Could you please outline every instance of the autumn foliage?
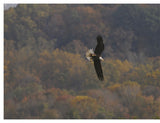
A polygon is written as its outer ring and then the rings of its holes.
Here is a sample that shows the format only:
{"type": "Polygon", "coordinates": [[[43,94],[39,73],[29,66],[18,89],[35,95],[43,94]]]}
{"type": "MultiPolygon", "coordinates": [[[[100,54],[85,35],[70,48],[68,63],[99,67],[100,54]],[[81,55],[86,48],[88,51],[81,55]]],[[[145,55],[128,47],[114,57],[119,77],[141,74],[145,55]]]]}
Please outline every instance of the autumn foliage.
{"type": "Polygon", "coordinates": [[[154,5],[86,5],[54,5],[20,4],[15,8],[11,8],[4,11],[4,118],[7,119],[123,119],[152,119],[160,118],[160,52],[159,35],[160,29],[159,20],[159,15],[160,5],[154,5]],[[96,43],[96,35],[100,33],[104,37],[105,49],[103,54],[104,60],[102,64],[104,76],[104,81],[98,81],[93,64],[87,61],[85,57],[85,52],[90,48],[95,47],[96,43]]]}

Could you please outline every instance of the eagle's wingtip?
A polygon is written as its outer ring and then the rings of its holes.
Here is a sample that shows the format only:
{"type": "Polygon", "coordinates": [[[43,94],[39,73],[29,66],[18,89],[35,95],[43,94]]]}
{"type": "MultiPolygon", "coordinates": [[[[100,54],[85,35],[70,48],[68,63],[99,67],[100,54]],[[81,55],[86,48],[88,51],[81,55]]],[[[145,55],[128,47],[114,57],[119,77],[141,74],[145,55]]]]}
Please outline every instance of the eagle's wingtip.
{"type": "Polygon", "coordinates": [[[104,81],[104,78],[99,78],[99,80],[104,81]]]}

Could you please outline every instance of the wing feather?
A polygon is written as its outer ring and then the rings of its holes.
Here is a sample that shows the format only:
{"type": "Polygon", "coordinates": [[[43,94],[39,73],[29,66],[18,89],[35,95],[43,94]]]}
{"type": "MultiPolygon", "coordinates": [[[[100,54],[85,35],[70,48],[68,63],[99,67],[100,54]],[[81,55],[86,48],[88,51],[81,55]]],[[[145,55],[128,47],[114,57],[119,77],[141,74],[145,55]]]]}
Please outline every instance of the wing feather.
{"type": "Polygon", "coordinates": [[[101,36],[97,36],[97,45],[94,52],[95,52],[96,55],[100,56],[104,49],[104,47],[103,40],[101,36]]]}
{"type": "Polygon", "coordinates": [[[94,65],[97,75],[99,79],[99,80],[103,81],[104,80],[103,73],[101,65],[101,63],[98,57],[95,59],[94,60],[94,65]]]}

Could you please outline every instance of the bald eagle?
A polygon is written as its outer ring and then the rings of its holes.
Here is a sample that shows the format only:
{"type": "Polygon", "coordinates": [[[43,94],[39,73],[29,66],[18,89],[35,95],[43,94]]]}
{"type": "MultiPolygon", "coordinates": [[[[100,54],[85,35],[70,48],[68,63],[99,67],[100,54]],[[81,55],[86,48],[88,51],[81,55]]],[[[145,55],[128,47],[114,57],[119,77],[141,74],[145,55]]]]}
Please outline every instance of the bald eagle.
{"type": "Polygon", "coordinates": [[[86,57],[89,61],[94,62],[94,64],[95,70],[99,79],[99,80],[103,81],[104,80],[103,73],[101,65],[101,61],[103,61],[103,57],[102,59],[101,55],[104,49],[104,46],[102,37],[99,35],[97,37],[97,45],[94,51],[92,50],[94,49],[89,49],[86,53],[86,57]]]}

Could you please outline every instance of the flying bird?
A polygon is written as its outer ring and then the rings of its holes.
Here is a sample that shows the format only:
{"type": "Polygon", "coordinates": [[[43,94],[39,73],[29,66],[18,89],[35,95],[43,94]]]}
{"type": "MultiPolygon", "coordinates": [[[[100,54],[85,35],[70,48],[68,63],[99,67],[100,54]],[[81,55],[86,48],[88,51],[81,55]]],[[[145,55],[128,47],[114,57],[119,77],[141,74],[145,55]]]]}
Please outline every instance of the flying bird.
{"type": "Polygon", "coordinates": [[[101,61],[105,60],[101,57],[101,55],[104,49],[104,46],[102,37],[99,35],[97,37],[97,45],[94,51],[92,50],[94,49],[89,49],[86,53],[86,57],[89,61],[94,62],[94,64],[95,70],[99,79],[99,80],[103,81],[104,80],[103,73],[101,65],[101,61]]]}

